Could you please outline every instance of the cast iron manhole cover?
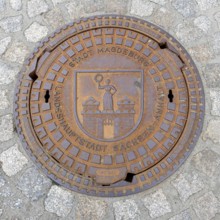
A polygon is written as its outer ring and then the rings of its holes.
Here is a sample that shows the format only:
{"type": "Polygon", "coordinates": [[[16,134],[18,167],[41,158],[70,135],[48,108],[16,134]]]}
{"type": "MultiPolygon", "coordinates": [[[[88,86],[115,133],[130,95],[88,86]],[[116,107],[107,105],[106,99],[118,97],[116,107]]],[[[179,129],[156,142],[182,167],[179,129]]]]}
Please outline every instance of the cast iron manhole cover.
{"type": "Polygon", "coordinates": [[[152,187],[171,175],[186,159],[192,150],[199,136],[202,127],[204,112],[204,95],[201,79],[193,62],[183,47],[171,36],[159,28],[145,21],[130,17],[111,15],[90,17],[74,22],[60,29],[40,43],[26,62],[18,82],[15,99],[15,117],[18,132],[27,152],[36,164],[54,181],[72,190],[90,195],[105,196],[121,196],[136,193],[152,187]]]}

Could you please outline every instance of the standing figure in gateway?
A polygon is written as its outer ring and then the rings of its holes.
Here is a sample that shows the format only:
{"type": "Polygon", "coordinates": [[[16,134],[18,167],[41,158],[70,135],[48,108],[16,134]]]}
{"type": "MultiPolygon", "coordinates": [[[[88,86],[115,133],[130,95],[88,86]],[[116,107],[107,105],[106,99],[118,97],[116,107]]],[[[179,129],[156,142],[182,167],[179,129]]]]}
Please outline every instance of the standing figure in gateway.
{"type": "Polygon", "coordinates": [[[114,111],[113,100],[113,95],[117,92],[116,88],[112,85],[110,85],[110,79],[108,79],[106,80],[106,84],[102,86],[101,84],[100,86],[101,81],[103,80],[103,76],[101,74],[97,74],[95,78],[95,80],[98,84],[98,89],[105,89],[105,93],[103,97],[103,110],[106,112],[112,112],[114,111]]]}

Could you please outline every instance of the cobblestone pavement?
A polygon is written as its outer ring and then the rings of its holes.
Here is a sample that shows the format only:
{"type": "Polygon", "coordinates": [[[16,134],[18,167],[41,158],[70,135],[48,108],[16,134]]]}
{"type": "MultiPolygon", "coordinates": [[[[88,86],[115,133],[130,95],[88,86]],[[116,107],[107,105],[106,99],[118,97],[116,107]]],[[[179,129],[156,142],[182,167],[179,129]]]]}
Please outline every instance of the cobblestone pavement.
{"type": "Polygon", "coordinates": [[[125,220],[132,219],[139,220],[154,219],[169,220],[211,219],[220,220],[220,99],[220,0],[110,0],[0,0],[0,219],[42,220],[57,219],[81,219],[85,220],[94,219],[107,219],[125,220]],[[196,63],[204,83],[206,99],[206,112],[203,132],[193,152],[183,166],[173,175],[162,183],[149,190],[132,196],[117,198],[105,198],[89,197],[72,192],[58,186],[38,171],[25,153],[18,138],[13,121],[13,93],[18,73],[27,54],[31,52],[39,40],[60,26],[71,21],[75,18],[105,13],[116,13],[137,16],[152,22],[160,26],[178,39],[189,52],[196,63]]]}

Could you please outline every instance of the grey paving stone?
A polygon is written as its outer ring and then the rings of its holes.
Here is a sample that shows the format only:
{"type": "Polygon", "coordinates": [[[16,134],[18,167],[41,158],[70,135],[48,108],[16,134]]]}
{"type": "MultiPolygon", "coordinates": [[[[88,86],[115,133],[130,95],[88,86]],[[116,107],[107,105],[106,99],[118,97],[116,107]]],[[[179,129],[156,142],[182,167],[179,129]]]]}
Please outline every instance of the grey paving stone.
{"type": "MultiPolygon", "coordinates": [[[[215,58],[215,56],[213,48],[210,47],[207,43],[208,42],[200,44],[199,44],[195,46],[189,48],[188,51],[191,56],[192,56],[193,60],[206,66],[207,66],[207,63],[211,60],[215,58]]],[[[207,81],[206,82],[207,84],[207,81]]]]}
{"type": "MultiPolygon", "coordinates": [[[[81,2],[83,7],[85,11],[85,13],[94,13],[100,11],[104,11],[105,9],[105,5],[106,1],[104,0],[105,1],[101,0],[86,0],[82,2],[81,0],[81,2]]],[[[109,2],[112,6],[112,1],[110,1],[109,2]]],[[[113,4],[114,6],[114,2],[113,0],[113,4]]],[[[120,7],[121,6],[117,7],[120,8],[120,7]]]]}
{"type": "MultiPolygon", "coordinates": [[[[42,220],[40,219],[45,220],[59,220],[60,218],[55,214],[47,212],[44,212],[40,217],[39,219],[42,220]]],[[[64,219],[66,220],[65,217],[64,219]]],[[[72,220],[71,218],[70,220],[72,220]]]]}
{"type": "Polygon", "coordinates": [[[56,9],[51,10],[44,15],[44,20],[49,26],[50,24],[50,27],[54,29],[54,30],[63,26],[66,22],[64,18],[63,14],[59,8],[54,8],[56,9]],[[55,15],[57,16],[54,16],[55,15]]]}
{"type": "Polygon", "coordinates": [[[0,27],[7,33],[13,32],[17,32],[22,30],[23,19],[22,15],[18,15],[18,16],[7,17],[2,19],[1,21],[0,19],[0,27]]]}
{"type": "Polygon", "coordinates": [[[209,220],[213,218],[216,214],[220,212],[220,204],[216,197],[214,195],[212,191],[209,192],[197,199],[193,206],[194,209],[199,219],[204,220],[209,220]]]}
{"type": "Polygon", "coordinates": [[[196,0],[200,8],[200,10],[204,11],[209,9],[214,8],[217,6],[218,6],[219,2],[218,0],[196,0]]]}
{"type": "Polygon", "coordinates": [[[106,202],[101,200],[96,199],[84,196],[79,196],[76,203],[77,204],[75,214],[76,212],[76,219],[88,220],[93,219],[100,220],[105,219],[105,217],[107,210],[108,206],[106,202]]]}
{"type": "Polygon", "coordinates": [[[16,143],[15,145],[8,149],[4,151],[0,154],[0,160],[2,163],[2,168],[6,175],[11,176],[15,175],[16,174],[20,171],[21,171],[24,166],[24,165],[28,163],[28,161],[24,155],[18,150],[18,147],[16,143]]]}
{"type": "Polygon", "coordinates": [[[65,7],[69,15],[70,19],[75,19],[79,18],[83,16],[85,16],[85,8],[81,1],[77,0],[76,1],[72,1],[67,3],[65,3],[65,7]],[[78,8],[78,10],[74,10],[77,8],[78,8]]]}
{"type": "Polygon", "coordinates": [[[0,110],[3,110],[8,108],[9,106],[9,102],[7,97],[7,93],[6,90],[4,90],[0,89],[0,104],[1,102],[0,106],[0,110]]]}
{"type": "Polygon", "coordinates": [[[219,32],[212,33],[211,38],[211,45],[213,48],[216,55],[220,55],[220,32],[218,31],[219,32]]]}
{"type": "Polygon", "coordinates": [[[132,3],[130,12],[131,14],[144,17],[152,15],[153,12],[156,6],[155,5],[155,4],[150,1],[144,0],[132,0],[132,3]]]}
{"type": "Polygon", "coordinates": [[[219,28],[220,26],[220,12],[216,12],[214,15],[214,18],[218,24],[219,28]]]}
{"type": "MultiPolygon", "coordinates": [[[[13,213],[20,217],[19,214],[25,210],[27,214],[28,210],[26,209],[26,205],[28,201],[24,199],[20,192],[15,188],[13,182],[8,179],[10,178],[7,178],[7,182],[6,180],[4,186],[0,187],[0,199],[1,207],[3,211],[3,214],[1,219],[12,219],[13,213]]],[[[27,217],[28,215],[29,214],[24,215],[27,217]]]]}
{"type": "Polygon", "coordinates": [[[3,57],[7,60],[13,62],[20,63],[18,64],[23,64],[24,61],[26,57],[29,52],[28,47],[22,42],[16,42],[18,41],[12,43],[12,44],[5,53],[3,57]]]}
{"type": "Polygon", "coordinates": [[[22,205],[23,207],[23,203],[22,199],[18,198],[16,198],[10,197],[12,198],[8,198],[4,200],[3,205],[6,206],[10,207],[12,209],[21,209],[22,205]]]}
{"type": "Polygon", "coordinates": [[[187,209],[188,210],[185,210],[182,212],[168,219],[171,220],[192,220],[190,213],[191,212],[187,209]]]}
{"type": "Polygon", "coordinates": [[[128,3],[129,5],[129,0],[112,0],[110,1],[106,0],[104,5],[104,9],[107,9],[107,13],[112,13],[125,14],[127,13],[128,3]]]}
{"type": "Polygon", "coordinates": [[[113,203],[114,212],[115,218],[117,220],[130,220],[134,219],[135,220],[139,220],[140,218],[140,211],[138,207],[138,206],[134,200],[128,199],[127,200],[119,201],[113,203]]]}
{"type": "Polygon", "coordinates": [[[56,185],[52,186],[49,192],[45,201],[45,209],[49,212],[55,213],[57,215],[61,217],[67,217],[73,207],[73,200],[74,198],[71,192],[64,189],[58,186],[54,186],[56,185]]]}
{"type": "Polygon", "coordinates": [[[111,1],[103,0],[87,0],[83,1],[75,0],[75,4],[78,4],[79,6],[79,1],[82,6],[85,13],[92,13],[103,12],[105,11],[110,12],[115,9],[118,11],[122,10],[127,7],[123,7],[123,9],[121,6],[127,3],[127,0],[121,0],[117,1],[115,0],[111,1]]]}
{"type": "Polygon", "coordinates": [[[120,13],[118,14],[126,13],[127,11],[128,6],[129,2],[128,0],[114,0],[110,1],[106,0],[85,0],[83,1],[77,0],[65,4],[66,9],[67,9],[70,16],[70,17],[74,19],[77,18],[84,16],[89,13],[93,13],[97,14],[104,11],[107,13],[120,13]],[[77,11],[75,10],[76,6],[79,10],[77,11]]]}
{"type": "Polygon", "coordinates": [[[10,0],[10,2],[11,8],[17,11],[21,10],[22,6],[22,0],[10,0]]]}
{"type": "Polygon", "coordinates": [[[7,198],[8,198],[14,194],[12,191],[12,189],[7,185],[3,186],[5,187],[1,187],[0,194],[1,198],[4,198],[2,197],[7,198]]]}
{"type": "Polygon", "coordinates": [[[150,1],[160,5],[164,5],[170,2],[168,1],[170,0],[152,0],[150,1]]]}
{"type": "Polygon", "coordinates": [[[204,139],[207,140],[205,139],[210,139],[212,142],[217,144],[220,143],[220,137],[219,133],[220,123],[220,119],[213,119],[209,121],[208,126],[204,134],[204,139]]]}
{"type": "Polygon", "coordinates": [[[204,34],[201,30],[196,27],[195,26],[192,22],[188,21],[184,21],[184,22],[177,25],[176,30],[176,34],[179,40],[186,45],[187,43],[187,45],[196,41],[197,40],[201,39],[204,35],[204,34]]]}
{"type": "Polygon", "coordinates": [[[49,9],[49,7],[45,0],[29,0],[27,3],[27,10],[28,16],[32,18],[33,17],[38,16],[36,15],[40,15],[48,11],[49,9]]]}
{"type": "Polygon", "coordinates": [[[149,211],[149,215],[150,213],[151,218],[157,218],[162,216],[166,214],[171,212],[171,206],[162,190],[163,189],[158,189],[158,190],[151,194],[146,196],[143,200],[145,206],[149,211]]]}
{"type": "Polygon", "coordinates": [[[211,89],[210,92],[210,96],[212,103],[212,105],[211,114],[216,116],[220,116],[220,89],[211,89]]]}
{"type": "MultiPolygon", "coordinates": [[[[30,206],[28,203],[28,207],[30,210],[28,214],[30,215],[26,218],[29,220],[45,220],[43,219],[48,220],[56,220],[56,218],[52,217],[54,218],[44,218],[42,217],[45,212],[45,210],[43,204],[41,200],[33,202],[32,202],[30,206]]],[[[20,216],[23,217],[24,215],[27,216],[27,212],[20,216]]]]}
{"type": "Polygon", "coordinates": [[[172,11],[167,8],[163,7],[159,8],[155,13],[155,16],[150,17],[151,20],[150,21],[155,24],[156,24],[161,27],[165,29],[165,30],[169,30],[170,28],[174,27],[175,23],[177,19],[177,15],[173,13],[172,12],[172,11]]]}
{"type": "Polygon", "coordinates": [[[211,21],[207,16],[201,16],[197,17],[194,21],[194,25],[200,29],[205,33],[208,34],[211,29],[212,22],[211,21]]]}
{"type": "Polygon", "coordinates": [[[11,41],[11,37],[9,36],[10,37],[6,37],[0,40],[0,55],[4,54],[4,53],[6,50],[11,41]]]}
{"type": "Polygon", "coordinates": [[[11,114],[6,115],[2,116],[0,118],[0,142],[2,142],[10,140],[12,137],[13,139],[13,121],[12,121],[13,119],[11,114]]]}
{"type": "Polygon", "coordinates": [[[200,191],[204,188],[204,184],[203,183],[198,176],[199,175],[194,173],[192,174],[182,174],[178,175],[176,179],[171,182],[172,184],[177,190],[180,196],[180,199],[184,202],[186,202],[189,198],[191,196],[196,193],[200,191]]]}
{"type": "Polygon", "coordinates": [[[0,177],[0,188],[5,185],[5,181],[6,182],[3,176],[1,174],[0,177]]]}
{"type": "Polygon", "coordinates": [[[42,25],[37,22],[32,23],[27,29],[26,29],[24,33],[27,40],[27,41],[32,42],[36,42],[40,41],[43,37],[47,36],[48,30],[48,28],[47,27],[42,25]]]}
{"type": "Polygon", "coordinates": [[[197,2],[194,0],[173,0],[172,3],[173,7],[181,14],[185,17],[194,17],[196,15],[197,9],[197,2]]]}
{"type": "Polygon", "coordinates": [[[220,85],[220,63],[210,63],[208,64],[207,64],[203,72],[203,74],[205,78],[205,83],[207,87],[212,88],[218,88],[220,85]]]}
{"type": "Polygon", "coordinates": [[[7,199],[6,197],[3,203],[4,204],[2,208],[3,208],[4,212],[2,216],[2,219],[7,220],[5,219],[16,220],[53,220],[57,218],[42,218],[41,216],[46,212],[44,209],[43,204],[41,200],[32,202],[30,201],[26,198],[19,192],[15,192],[15,194],[7,199]]]}
{"type": "Polygon", "coordinates": [[[67,0],[52,0],[52,1],[55,7],[56,6],[58,6],[56,5],[69,1],[67,0]]]}
{"type": "MultiPolygon", "coordinates": [[[[7,64],[0,60],[0,85],[6,85],[14,81],[15,77],[18,73],[19,72],[19,68],[15,67],[11,67],[13,66],[7,64]]],[[[0,140],[1,142],[1,138],[0,136],[0,140]]]]}
{"type": "Polygon", "coordinates": [[[17,187],[21,190],[24,195],[34,201],[38,200],[40,198],[45,195],[51,186],[51,180],[42,174],[37,170],[35,168],[31,168],[27,170],[23,173],[23,174],[19,179],[17,183],[17,187]]]}
{"type": "Polygon", "coordinates": [[[4,11],[5,9],[6,4],[4,3],[6,3],[5,0],[0,0],[0,12],[4,11]]]}
{"type": "Polygon", "coordinates": [[[220,156],[214,152],[210,150],[205,150],[196,154],[192,159],[192,165],[194,166],[200,171],[210,177],[213,177],[220,164],[220,156]]]}

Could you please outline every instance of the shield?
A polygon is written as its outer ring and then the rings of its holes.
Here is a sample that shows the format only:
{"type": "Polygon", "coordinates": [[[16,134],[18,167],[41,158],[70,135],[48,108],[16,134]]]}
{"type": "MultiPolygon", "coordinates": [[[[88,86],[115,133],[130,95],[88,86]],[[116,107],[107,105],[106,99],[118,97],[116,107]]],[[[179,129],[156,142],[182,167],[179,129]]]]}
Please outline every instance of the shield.
{"type": "Polygon", "coordinates": [[[138,126],[142,117],[144,106],[144,81],[143,76],[144,78],[143,70],[92,70],[79,70],[74,72],[74,116],[78,125],[84,133],[93,138],[102,141],[117,141],[131,134],[138,126]]]}

